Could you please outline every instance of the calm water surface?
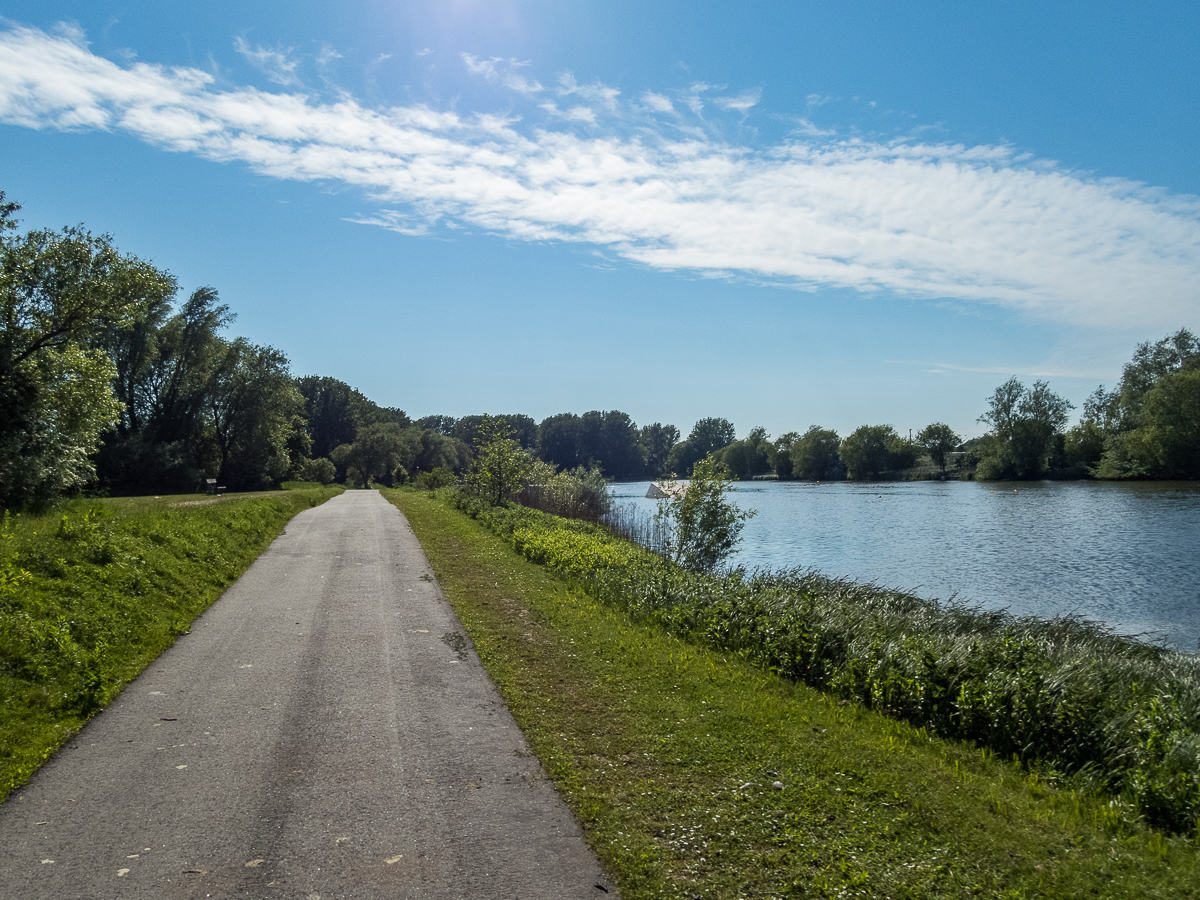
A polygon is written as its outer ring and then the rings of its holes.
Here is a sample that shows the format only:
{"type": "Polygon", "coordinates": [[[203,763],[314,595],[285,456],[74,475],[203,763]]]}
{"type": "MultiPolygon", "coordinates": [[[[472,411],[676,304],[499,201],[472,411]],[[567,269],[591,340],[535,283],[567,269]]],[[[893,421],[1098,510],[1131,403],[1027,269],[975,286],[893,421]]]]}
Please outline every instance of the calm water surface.
{"type": "MultiPolygon", "coordinates": [[[[1200,482],[1151,483],[1038,482],[1032,483],[917,482],[868,484],[736,483],[733,498],[742,508],[759,510],[743,531],[743,543],[734,561],[750,568],[812,567],[830,576],[844,576],[939,599],[953,596],[993,608],[1007,607],[1014,614],[1048,616],[1075,614],[1107,623],[1121,632],[1162,637],[1188,652],[1200,648],[1200,482]]],[[[649,482],[612,485],[616,499],[653,511],[657,502],[644,498],[649,482]]]]}

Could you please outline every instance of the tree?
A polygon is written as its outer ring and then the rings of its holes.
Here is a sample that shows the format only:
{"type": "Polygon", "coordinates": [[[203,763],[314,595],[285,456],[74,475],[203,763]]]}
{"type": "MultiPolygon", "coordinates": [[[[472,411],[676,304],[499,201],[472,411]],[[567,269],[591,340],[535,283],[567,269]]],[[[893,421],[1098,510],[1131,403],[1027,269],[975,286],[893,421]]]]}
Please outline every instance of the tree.
{"type": "Polygon", "coordinates": [[[430,430],[442,435],[449,437],[454,437],[455,431],[456,419],[450,416],[434,415],[421,418],[417,421],[417,425],[424,429],[430,430]]]}
{"type": "Polygon", "coordinates": [[[207,433],[216,448],[218,478],[231,488],[251,489],[275,485],[284,478],[292,465],[288,445],[297,417],[303,412],[304,401],[289,372],[287,358],[275,348],[254,345],[241,338],[224,343],[224,352],[214,374],[208,409],[207,433]]]}
{"type": "Polygon", "coordinates": [[[657,423],[641,427],[639,440],[645,465],[645,473],[651,478],[656,478],[668,472],[667,461],[672,448],[679,442],[680,434],[676,426],[657,423]]]}
{"type": "Polygon", "coordinates": [[[841,439],[836,431],[813,425],[805,433],[793,443],[791,452],[793,477],[815,481],[826,480],[836,480],[843,477],[844,469],[839,454],[841,439]]]}
{"type": "Polygon", "coordinates": [[[1164,375],[1141,397],[1138,411],[1133,419],[1134,427],[1111,436],[1106,445],[1107,449],[1095,473],[1100,477],[1185,479],[1200,479],[1200,355],[1185,361],[1182,368],[1164,375]]]}
{"type": "Polygon", "coordinates": [[[699,459],[706,457],[710,454],[727,446],[736,439],[735,428],[729,420],[717,417],[707,417],[696,422],[687,440],[692,446],[693,452],[699,454],[699,459]]]}
{"type": "MultiPolygon", "coordinates": [[[[216,372],[225,353],[226,344],[218,334],[235,318],[210,287],[202,287],[193,292],[177,311],[164,320],[162,307],[154,306],[129,326],[111,329],[103,336],[103,345],[116,365],[115,391],[123,406],[123,415],[115,431],[108,434],[96,458],[98,475],[103,484],[122,490],[164,491],[194,489],[205,471],[215,471],[216,456],[206,432],[209,402],[216,372]]],[[[295,458],[295,445],[288,452],[295,458]]]]}
{"type": "Polygon", "coordinates": [[[1114,395],[1110,398],[1112,423],[1116,430],[1121,431],[1137,427],[1137,418],[1141,410],[1142,402],[1148,392],[1165,376],[1181,370],[1189,360],[1200,356],[1200,339],[1185,327],[1177,332],[1154,343],[1146,342],[1139,344],[1130,363],[1124,365],[1121,381],[1114,395]]]}
{"type": "Polygon", "coordinates": [[[309,459],[304,462],[298,475],[298,480],[310,482],[318,482],[322,484],[331,484],[336,478],[336,465],[328,458],[324,458],[309,459]]]}
{"type": "Polygon", "coordinates": [[[869,480],[895,468],[893,451],[900,439],[891,425],[878,426],[862,426],[850,434],[842,443],[839,450],[839,457],[847,472],[847,477],[853,480],[869,480]]]}
{"type": "Polygon", "coordinates": [[[771,448],[766,431],[761,427],[755,427],[745,439],[733,442],[719,452],[718,457],[724,464],[734,479],[743,480],[767,473],[771,468],[770,460],[771,448]]]}
{"type": "Polygon", "coordinates": [[[394,487],[398,475],[403,481],[412,471],[415,460],[421,448],[419,429],[406,429],[395,423],[384,422],[365,426],[359,430],[357,439],[343,454],[343,464],[356,469],[363,487],[369,487],[371,480],[381,481],[389,487],[394,487]]]}
{"type": "Polygon", "coordinates": [[[111,389],[119,373],[99,345],[104,334],[129,325],[161,304],[176,290],[174,278],[137,258],[120,254],[107,236],[96,237],[81,228],[33,231],[15,238],[8,235],[16,226],[13,216],[19,207],[0,194],[0,410],[0,505],[11,508],[44,503],[91,480],[95,470],[91,459],[102,434],[121,419],[121,406],[111,389]]]}
{"type": "Polygon", "coordinates": [[[732,553],[741,539],[740,535],[745,523],[756,514],[755,510],[743,511],[725,496],[733,490],[729,472],[716,458],[709,456],[695,464],[691,480],[684,491],[668,491],[668,498],[660,501],[655,521],[669,533],[665,553],[677,564],[691,571],[713,571],[732,553]]]}
{"type": "Polygon", "coordinates": [[[473,468],[468,480],[469,487],[484,500],[493,505],[501,505],[510,495],[519,491],[524,485],[533,462],[532,457],[520,447],[504,419],[485,415],[480,417],[473,468]]]}
{"type": "Polygon", "coordinates": [[[771,447],[770,458],[770,463],[778,478],[784,480],[793,478],[794,468],[792,454],[793,448],[800,438],[799,434],[795,432],[788,432],[778,438],[771,447]]]}
{"type": "Polygon", "coordinates": [[[717,417],[707,417],[696,422],[687,440],[676,445],[671,451],[668,462],[671,471],[682,474],[690,474],[695,464],[709,455],[724,448],[733,442],[736,437],[734,426],[729,420],[717,417]]]}
{"type": "Polygon", "coordinates": [[[1045,381],[1037,381],[1028,389],[1014,376],[998,387],[989,400],[989,409],[977,420],[993,426],[977,469],[977,476],[983,480],[1011,479],[1028,480],[1042,477],[1053,466],[1064,463],[1062,432],[1073,404],[1051,391],[1045,381]]]}
{"type": "Polygon", "coordinates": [[[312,452],[315,457],[327,456],[336,447],[354,442],[359,428],[352,411],[351,400],[354,390],[348,384],[330,377],[306,376],[297,380],[297,387],[304,399],[305,414],[312,443],[312,452]]]}
{"type": "Polygon", "coordinates": [[[1064,436],[1064,449],[1067,465],[1089,471],[1099,464],[1104,454],[1108,435],[1114,431],[1115,406],[1114,401],[1115,395],[1105,391],[1101,384],[1085,401],[1083,414],[1079,423],[1071,428],[1064,436]]]}
{"type": "Polygon", "coordinates": [[[940,466],[943,476],[946,472],[948,456],[961,442],[961,437],[954,432],[949,426],[943,423],[932,423],[922,430],[917,436],[916,441],[929,455],[934,464],[940,466]]]}
{"type": "Polygon", "coordinates": [[[412,461],[411,473],[415,476],[417,472],[430,472],[436,469],[442,469],[457,473],[465,471],[471,463],[471,451],[469,447],[457,439],[431,429],[422,429],[419,433],[419,449],[416,456],[412,461]]]}
{"type": "Polygon", "coordinates": [[[1106,393],[1102,386],[1089,398],[1082,421],[1068,436],[1067,451],[1086,464],[1093,463],[1092,473],[1099,478],[1195,478],[1181,473],[1194,472],[1188,441],[1197,431],[1192,419],[1196,405],[1194,372],[1200,365],[1200,339],[1185,328],[1157,342],[1139,344],[1131,362],[1124,367],[1119,386],[1106,393]],[[1103,445],[1098,462],[1095,458],[1100,441],[1103,445]]]}
{"type": "Polygon", "coordinates": [[[68,345],[61,350],[40,352],[24,369],[36,386],[36,400],[23,408],[20,428],[6,429],[0,447],[0,502],[6,509],[41,505],[89,482],[96,471],[90,457],[99,444],[100,434],[118,420],[120,407],[109,386],[114,373],[113,366],[102,353],[68,345]]]}
{"type": "Polygon", "coordinates": [[[644,460],[639,443],[639,433],[637,427],[628,414],[617,410],[595,411],[586,412],[579,420],[579,456],[584,463],[602,470],[608,478],[620,481],[633,480],[641,475],[644,467],[644,460]]]}
{"type": "Polygon", "coordinates": [[[522,414],[504,414],[497,417],[503,418],[512,432],[512,436],[524,450],[534,450],[538,444],[538,425],[532,417],[522,414]]]}
{"type": "Polygon", "coordinates": [[[580,417],[572,413],[561,413],[546,418],[540,423],[538,453],[542,459],[562,469],[574,468],[583,462],[580,458],[580,417]]]}

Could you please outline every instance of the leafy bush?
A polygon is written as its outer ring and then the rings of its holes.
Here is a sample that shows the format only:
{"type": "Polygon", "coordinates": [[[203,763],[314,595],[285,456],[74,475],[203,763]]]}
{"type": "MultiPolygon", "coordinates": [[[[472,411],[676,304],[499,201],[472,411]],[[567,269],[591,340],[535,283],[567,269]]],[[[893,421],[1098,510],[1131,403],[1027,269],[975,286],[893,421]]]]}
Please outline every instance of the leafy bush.
{"type": "Polygon", "coordinates": [[[302,464],[299,477],[301,481],[325,484],[331,484],[336,479],[336,467],[332,460],[323,457],[321,458],[305,460],[302,464]]]}
{"type": "Polygon", "coordinates": [[[415,480],[415,485],[421,490],[434,490],[456,484],[458,479],[452,470],[443,466],[439,466],[430,471],[420,472],[415,480]]]}
{"type": "Polygon", "coordinates": [[[517,502],[522,505],[565,518],[599,521],[611,511],[612,503],[607,482],[599,469],[579,466],[574,469],[557,472],[552,464],[535,459],[532,463],[526,486],[516,495],[517,502]]]}

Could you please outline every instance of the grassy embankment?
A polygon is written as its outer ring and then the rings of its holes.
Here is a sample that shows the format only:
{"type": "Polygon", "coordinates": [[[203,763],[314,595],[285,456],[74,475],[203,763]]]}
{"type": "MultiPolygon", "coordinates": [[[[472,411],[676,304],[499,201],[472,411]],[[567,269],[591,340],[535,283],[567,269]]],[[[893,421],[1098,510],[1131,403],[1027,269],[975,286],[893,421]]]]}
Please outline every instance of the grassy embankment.
{"type": "MultiPolygon", "coordinates": [[[[452,604],[522,728],[626,897],[1058,897],[1200,897],[1200,865],[1194,841],[1145,827],[1127,808],[1090,791],[1061,789],[973,744],[949,740],[753,665],[745,654],[696,646],[585,592],[514,551],[514,535],[501,538],[433,494],[385,492],[409,517],[452,604]]],[[[538,538],[530,528],[515,538],[526,554],[587,570],[599,561],[587,554],[635,553],[571,540],[588,527],[571,525],[538,538]]]]}
{"type": "Polygon", "coordinates": [[[21,783],[66,739],[176,639],[255,560],[297,512],[315,506],[342,490],[314,485],[293,485],[294,489],[265,495],[227,495],[218,501],[199,495],[73,501],[40,516],[5,517],[0,535],[0,800],[21,783]]]}

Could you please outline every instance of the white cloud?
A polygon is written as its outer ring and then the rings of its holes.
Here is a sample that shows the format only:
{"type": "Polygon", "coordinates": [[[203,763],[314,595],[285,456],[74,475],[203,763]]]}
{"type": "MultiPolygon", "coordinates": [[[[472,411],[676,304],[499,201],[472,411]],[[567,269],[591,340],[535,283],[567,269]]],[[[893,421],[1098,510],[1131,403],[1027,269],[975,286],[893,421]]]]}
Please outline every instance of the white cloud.
{"type": "Polygon", "coordinates": [[[327,68],[336,60],[342,58],[342,54],[338,52],[329,44],[323,43],[317,58],[317,65],[322,68],[327,68]]]}
{"type": "MultiPolygon", "coordinates": [[[[469,115],[419,105],[373,110],[348,97],[323,102],[303,93],[217,88],[212,77],[198,69],[115,63],[90,53],[81,37],[13,27],[0,32],[0,122],[27,128],[120,131],[167,149],[246,165],[262,175],[283,179],[337,182],[362,189],[375,206],[358,220],[413,235],[467,226],[518,239],[576,242],[659,269],[728,274],[801,288],[827,285],[1001,305],[1033,315],[1078,324],[1175,328],[1200,313],[1200,201],[1121,180],[1085,178],[1046,161],[1024,159],[1006,147],[842,139],[826,135],[799,135],[780,145],[755,150],[702,136],[679,139],[646,116],[633,126],[602,128],[573,107],[560,114],[589,124],[585,131],[545,131],[522,126],[520,116],[469,115]]],[[[513,73],[509,63],[463,57],[470,69],[502,85],[513,73]]],[[[690,97],[721,89],[696,82],[690,97]]]]}
{"type": "Polygon", "coordinates": [[[649,91],[642,94],[642,102],[648,108],[656,112],[667,113],[674,112],[674,106],[670,99],[664,95],[649,91]]]}
{"type": "Polygon", "coordinates": [[[298,60],[293,58],[294,48],[281,49],[271,49],[258,46],[251,47],[240,35],[234,42],[234,49],[265,74],[272,82],[285,86],[299,86],[301,82],[296,74],[298,60]]]}
{"type": "Polygon", "coordinates": [[[719,107],[744,113],[759,103],[761,98],[761,89],[749,90],[735,97],[723,97],[715,98],[713,102],[719,107]]]}
{"type": "Polygon", "coordinates": [[[482,76],[489,81],[499,83],[508,88],[522,94],[531,95],[543,91],[543,86],[535,80],[527,79],[514,69],[527,66],[529,62],[520,62],[516,60],[504,60],[498,57],[482,60],[464,52],[461,56],[471,74],[482,76]]]}
{"type": "Polygon", "coordinates": [[[560,109],[555,103],[548,101],[538,105],[539,107],[554,116],[570,121],[584,122],[591,124],[596,124],[596,115],[590,107],[577,106],[564,110],[560,109]]]}
{"type": "Polygon", "coordinates": [[[614,108],[616,99],[621,93],[618,89],[612,88],[599,82],[588,85],[579,85],[573,75],[569,73],[563,73],[559,79],[559,87],[557,92],[560,96],[577,95],[582,99],[610,108],[614,108]]]}
{"type": "MultiPolygon", "coordinates": [[[[703,100],[700,96],[715,87],[704,82],[694,82],[690,87],[689,94],[684,101],[696,115],[700,115],[703,109],[703,100]]],[[[724,88],[719,86],[715,89],[720,90],[724,88]]]]}

